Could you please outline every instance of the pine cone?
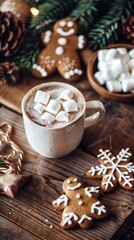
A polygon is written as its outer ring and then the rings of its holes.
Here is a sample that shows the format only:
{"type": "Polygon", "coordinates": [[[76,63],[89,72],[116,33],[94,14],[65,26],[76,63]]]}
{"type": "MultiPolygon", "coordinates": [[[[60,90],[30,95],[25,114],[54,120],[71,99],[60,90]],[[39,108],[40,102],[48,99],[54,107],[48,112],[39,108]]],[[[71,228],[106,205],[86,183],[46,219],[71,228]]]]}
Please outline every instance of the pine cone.
{"type": "Polygon", "coordinates": [[[25,24],[15,16],[12,12],[9,11],[5,12],[1,12],[0,10],[0,57],[11,57],[19,48],[23,40],[25,31],[25,24]]]}
{"type": "Polygon", "coordinates": [[[133,44],[134,42],[134,16],[130,16],[123,22],[122,27],[123,33],[126,37],[126,38],[131,40],[133,44]]]}
{"type": "Polygon", "coordinates": [[[1,5],[1,10],[2,12],[9,11],[13,12],[15,15],[25,23],[29,20],[30,16],[30,7],[26,1],[27,0],[5,0],[1,5]]]}
{"type": "Polygon", "coordinates": [[[13,85],[17,83],[19,79],[19,69],[18,65],[17,67],[15,63],[11,62],[4,62],[0,64],[0,81],[3,81],[1,82],[5,84],[9,84],[13,85]]]}

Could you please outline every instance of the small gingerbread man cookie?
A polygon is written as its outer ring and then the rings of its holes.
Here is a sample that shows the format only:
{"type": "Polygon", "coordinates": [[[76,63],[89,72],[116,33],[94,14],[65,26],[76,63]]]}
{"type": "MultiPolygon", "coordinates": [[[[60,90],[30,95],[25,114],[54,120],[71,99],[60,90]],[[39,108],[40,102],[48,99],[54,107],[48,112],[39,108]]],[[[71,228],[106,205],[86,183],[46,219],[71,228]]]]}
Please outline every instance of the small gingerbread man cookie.
{"type": "Polygon", "coordinates": [[[53,32],[49,30],[45,32],[42,33],[41,38],[42,42],[46,47],[46,48],[42,50],[38,57],[37,62],[33,65],[32,72],[35,77],[39,78],[46,77],[50,75],[57,69],[58,71],[61,75],[63,77],[67,80],[74,81],[78,79],[82,74],[82,71],[79,58],[77,51],[78,49],[80,50],[84,48],[85,44],[85,39],[84,35],[76,36],[78,29],[77,25],[74,20],[66,19],[61,19],[55,23],[54,28],[53,26],[54,31],[53,32]]]}
{"type": "Polygon", "coordinates": [[[118,182],[119,184],[119,185],[127,190],[134,190],[134,179],[133,175],[134,171],[134,166],[132,162],[130,162],[130,158],[132,154],[129,152],[129,148],[125,149],[122,149],[116,157],[108,150],[103,151],[102,149],[99,150],[100,154],[97,156],[100,163],[102,163],[98,166],[92,167],[91,168],[88,172],[87,170],[87,176],[92,179],[92,178],[97,179],[102,179],[101,187],[104,192],[111,192],[116,186],[118,182]]]}
{"type": "Polygon", "coordinates": [[[79,225],[80,227],[84,228],[88,228],[92,225],[94,220],[105,218],[108,214],[108,212],[103,204],[98,199],[100,196],[100,191],[98,186],[96,187],[85,187],[84,189],[84,183],[77,177],[70,177],[63,182],[63,190],[65,194],[61,195],[57,200],[53,201],[53,206],[54,208],[59,210],[63,210],[61,226],[62,228],[67,229],[72,228],[79,225]]]}

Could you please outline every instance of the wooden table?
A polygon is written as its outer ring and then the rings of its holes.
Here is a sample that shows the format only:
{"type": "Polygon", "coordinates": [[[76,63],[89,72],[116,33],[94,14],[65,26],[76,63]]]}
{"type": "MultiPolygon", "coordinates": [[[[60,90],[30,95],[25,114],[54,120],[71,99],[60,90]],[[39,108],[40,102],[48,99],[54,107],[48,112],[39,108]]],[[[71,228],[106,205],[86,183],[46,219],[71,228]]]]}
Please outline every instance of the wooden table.
{"type": "MultiPolygon", "coordinates": [[[[100,221],[96,221],[94,225],[91,229],[86,230],[78,228],[74,230],[70,230],[66,231],[60,228],[61,212],[55,211],[51,204],[53,200],[60,196],[62,189],[62,182],[68,177],[75,175],[79,175],[87,185],[92,185],[96,186],[102,183],[98,180],[88,180],[85,174],[90,167],[97,164],[96,156],[100,147],[108,147],[116,154],[123,148],[129,147],[134,155],[134,107],[133,103],[124,103],[112,101],[100,97],[90,86],[86,78],[83,78],[77,82],[72,84],[80,90],[84,95],[86,100],[98,99],[104,103],[106,110],[105,118],[98,124],[93,127],[86,129],[81,144],[77,149],[67,156],[61,159],[53,159],[43,158],[33,151],[26,140],[20,106],[23,95],[33,86],[42,82],[32,79],[27,83],[24,79],[24,82],[13,87],[5,86],[1,86],[0,91],[0,100],[1,104],[0,111],[0,122],[7,121],[13,126],[12,139],[21,147],[24,152],[24,159],[22,167],[22,172],[33,173],[33,180],[21,188],[16,197],[12,200],[3,195],[0,195],[0,240],[35,240],[39,239],[54,240],[101,240],[132,239],[134,235],[132,229],[134,221],[134,191],[126,191],[118,187],[111,194],[103,194],[102,198],[104,203],[109,206],[110,211],[110,215],[106,220],[100,221]]],[[[56,74],[44,81],[64,81],[56,74]]],[[[134,162],[134,157],[132,161],[134,162]]]]}

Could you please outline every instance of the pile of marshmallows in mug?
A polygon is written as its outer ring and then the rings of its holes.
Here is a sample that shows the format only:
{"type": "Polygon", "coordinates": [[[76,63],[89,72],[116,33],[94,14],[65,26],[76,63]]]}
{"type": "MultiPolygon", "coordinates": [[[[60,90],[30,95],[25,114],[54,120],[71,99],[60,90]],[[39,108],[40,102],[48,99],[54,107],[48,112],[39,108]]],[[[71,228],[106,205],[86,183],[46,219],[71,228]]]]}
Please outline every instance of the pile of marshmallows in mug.
{"type": "Polygon", "coordinates": [[[74,95],[73,91],[69,89],[65,89],[67,90],[63,90],[60,95],[56,98],[52,98],[50,94],[40,90],[37,91],[34,98],[34,102],[36,103],[33,108],[35,110],[39,112],[41,120],[45,122],[45,123],[49,125],[53,123],[54,121],[61,122],[69,122],[69,114],[78,111],[78,107],[76,102],[72,99],[74,95]],[[62,110],[61,111],[61,106],[64,109],[62,110]]]}
{"type": "Polygon", "coordinates": [[[133,49],[129,51],[125,48],[123,47],[119,47],[121,48],[115,48],[99,50],[98,53],[98,64],[97,66],[98,70],[94,75],[95,78],[100,85],[105,85],[109,92],[116,92],[120,93],[121,92],[125,93],[130,92],[134,93],[134,49],[133,49]]]}

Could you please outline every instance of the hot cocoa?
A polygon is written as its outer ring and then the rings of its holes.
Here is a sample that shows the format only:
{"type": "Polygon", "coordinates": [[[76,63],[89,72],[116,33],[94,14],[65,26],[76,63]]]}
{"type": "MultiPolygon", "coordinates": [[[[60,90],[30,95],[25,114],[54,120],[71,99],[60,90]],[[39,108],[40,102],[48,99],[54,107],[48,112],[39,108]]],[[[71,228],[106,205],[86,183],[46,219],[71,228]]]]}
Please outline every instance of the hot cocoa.
{"type": "Polygon", "coordinates": [[[82,115],[84,107],[84,102],[83,98],[79,94],[68,87],[57,86],[53,85],[55,86],[47,86],[35,91],[35,89],[29,97],[25,105],[26,112],[30,119],[35,122],[48,128],[60,128],[65,126],[75,121],[82,115]]]}

